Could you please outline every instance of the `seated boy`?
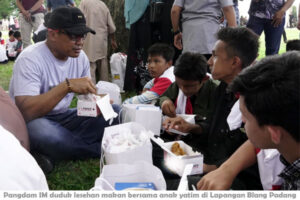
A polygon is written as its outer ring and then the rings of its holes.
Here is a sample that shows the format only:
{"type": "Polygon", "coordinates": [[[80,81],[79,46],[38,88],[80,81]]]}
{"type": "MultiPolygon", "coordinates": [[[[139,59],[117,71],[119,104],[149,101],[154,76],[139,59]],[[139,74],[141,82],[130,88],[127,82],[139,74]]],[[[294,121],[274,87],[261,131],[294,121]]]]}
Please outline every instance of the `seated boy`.
{"type": "Polygon", "coordinates": [[[15,50],[16,46],[18,42],[15,38],[14,36],[14,32],[15,31],[11,30],[9,32],[9,37],[6,42],[6,50],[7,56],[10,61],[14,61],[16,57],[16,53],[17,54],[15,50]]]}
{"type": "MultiPolygon", "coordinates": [[[[262,149],[277,149],[281,155],[280,160],[284,165],[285,168],[278,176],[283,179],[283,183],[280,189],[289,190],[300,190],[300,160],[300,141],[299,128],[300,115],[299,82],[300,69],[298,64],[300,61],[300,53],[292,52],[284,54],[272,57],[267,57],[241,73],[233,82],[230,87],[231,91],[240,93],[240,108],[247,135],[250,140],[245,143],[225,162],[216,170],[211,172],[202,178],[197,184],[197,188],[203,190],[210,190],[215,189],[220,190],[229,189],[234,179],[239,172],[257,161],[255,147],[262,149]]],[[[274,171],[279,165],[274,165],[268,171],[274,171]]],[[[260,173],[262,182],[264,182],[263,178],[265,174],[260,173]]],[[[265,189],[275,189],[273,188],[264,188],[265,189]]]]}
{"type": "MultiPolygon", "coordinates": [[[[200,54],[196,53],[186,52],[181,55],[178,59],[175,65],[174,70],[175,78],[176,80],[159,99],[159,104],[162,109],[163,114],[169,117],[165,120],[164,125],[171,124],[170,118],[179,118],[183,121],[186,121],[180,117],[176,117],[176,114],[196,114],[195,120],[195,124],[185,122],[185,127],[183,132],[192,133],[197,133],[199,127],[198,123],[207,119],[211,115],[213,107],[213,101],[212,101],[214,92],[217,86],[217,84],[211,80],[207,74],[207,62],[205,58],[200,54]]],[[[191,146],[196,146],[198,142],[190,137],[189,135],[186,139],[193,143],[191,146]]]]}
{"type": "Polygon", "coordinates": [[[172,65],[172,61],[174,54],[174,48],[166,44],[158,43],[151,46],[148,50],[148,70],[150,74],[153,79],[148,82],[144,87],[142,94],[135,96],[125,100],[123,104],[146,104],[155,103],[156,101],[166,90],[175,80],[174,74],[173,72],[174,68],[172,65]]]}
{"type": "Polygon", "coordinates": [[[23,49],[23,45],[21,35],[19,31],[15,31],[14,33],[14,37],[17,41],[16,48],[15,46],[16,58],[17,58],[19,54],[20,54],[23,49]]]}
{"type": "MultiPolygon", "coordinates": [[[[176,81],[173,83],[159,99],[159,104],[162,109],[163,114],[169,117],[164,121],[164,125],[168,126],[169,122],[172,126],[170,119],[181,119],[182,124],[186,124],[184,132],[193,133],[181,138],[183,141],[198,150],[197,148],[203,139],[203,138],[196,133],[199,126],[198,124],[210,116],[213,109],[213,104],[212,97],[217,86],[207,75],[207,61],[205,57],[198,53],[185,52],[178,58],[174,67],[174,73],[176,81]],[[176,114],[195,114],[195,124],[188,123],[182,118],[176,116],[176,114]]],[[[179,182],[176,175],[165,167],[162,161],[164,159],[164,155],[163,151],[160,147],[153,143],[153,163],[162,170],[164,176],[167,182],[167,188],[172,190],[177,188],[179,182]]],[[[177,135],[171,135],[164,133],[160,137],[166,141],[174,140],[178,138],[177,135]]]]}

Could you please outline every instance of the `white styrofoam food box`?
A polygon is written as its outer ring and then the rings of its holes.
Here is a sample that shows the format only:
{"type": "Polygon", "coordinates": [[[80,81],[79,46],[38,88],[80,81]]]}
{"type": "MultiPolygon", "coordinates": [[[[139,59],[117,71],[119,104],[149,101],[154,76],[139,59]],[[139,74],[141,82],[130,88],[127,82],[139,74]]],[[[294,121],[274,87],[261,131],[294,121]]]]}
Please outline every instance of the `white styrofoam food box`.
{"type": "Polygon", "coordinates": [[[164,143],[160,138],[155,138],[154,140],[153,136],[151,139],[157,143],[164,151],[164,161],[166,166],[172,171],[176,173],[180,176],[182,176],[186,165],[190,164],[194,164],[191,172],[190,175],[197,174],[202,174],[203,172],[203,156],[202,154],[198,152],[194,152],[191,147],[182,141],[178,141],[168,142],[164,143]],[[179,156],[175,155],[172,151],[171,153],[171,149],[172,145],[176,142],[177,142],[187,155],[179,156]]]}

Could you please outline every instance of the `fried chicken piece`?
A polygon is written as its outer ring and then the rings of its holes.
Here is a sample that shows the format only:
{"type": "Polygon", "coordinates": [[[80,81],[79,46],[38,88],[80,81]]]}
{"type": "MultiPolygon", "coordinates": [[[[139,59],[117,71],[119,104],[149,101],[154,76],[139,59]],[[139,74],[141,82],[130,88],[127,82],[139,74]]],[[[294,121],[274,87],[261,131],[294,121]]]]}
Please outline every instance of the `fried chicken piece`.
{"type": "Polygon", "coordinates": [[[178,142],[174,142],[174,143],[171,148],[171,152],[178,156],[186,155],[186,154],[182,148],[181,148],[179,143],[178,142]]]}

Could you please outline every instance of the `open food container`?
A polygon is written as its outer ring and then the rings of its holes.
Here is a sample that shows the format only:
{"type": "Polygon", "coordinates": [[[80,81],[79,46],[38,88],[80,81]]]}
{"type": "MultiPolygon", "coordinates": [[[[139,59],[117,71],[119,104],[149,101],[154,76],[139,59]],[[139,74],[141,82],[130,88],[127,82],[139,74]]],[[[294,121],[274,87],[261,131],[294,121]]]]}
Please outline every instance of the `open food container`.
{"type": "Polygon", "coordinates": [[[166,166],[172,171],[180,176],[182,176],[186,165],[191,164],[193,165],[190,175],[197,174],[202,174],[203,172],[203,156],[202,154],[198,152],[194,152],[191,147],[182,141],[165,142],[160,138],[151,137],[151,139],[159,145],[164,151],[164,161],[166,166]],[[174,143],[178,144],[185,154],[186,155],[177,155],[171,150],[174,143]]]}

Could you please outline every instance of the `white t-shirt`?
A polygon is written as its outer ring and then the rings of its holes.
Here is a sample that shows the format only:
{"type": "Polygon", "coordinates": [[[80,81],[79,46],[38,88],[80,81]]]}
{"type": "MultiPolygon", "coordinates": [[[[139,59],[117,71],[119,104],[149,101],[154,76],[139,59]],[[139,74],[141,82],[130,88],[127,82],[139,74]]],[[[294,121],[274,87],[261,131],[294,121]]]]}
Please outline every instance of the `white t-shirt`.
{"type": "Polygon", "coordinates": [[[6,51],[3,45],[0,45],[0,62],[2,62],[8,60],[6,53],[6,51]]]}
{"type": "Polygon", "coordinates": [[[7,39],[6,44],[6,50],[7,50],[10,57],[15,57],[17,53],[15,50],[16,46],[17,46],[18,40],[14,39],[14,41],[9,41],[11,40],[7,39]]]}
{"type": "Polygon", "coordinates": [[[47,182],[45,176],[35,160],[20,144],[18,140],[9,132],[0,125],[0,161],[1,165],[0,176],[0,190],[48,190],[47,182]]]}
{"type": "MultiPolygon", "coordinates": [[[[26,48],[19,56],[15,63],[14,68],[12,79],[10,83],[10,97],[14,100],[14,96],[34,96],[42,94],[47,92],[62,82],[64,82],[66,78],[70,79],[84,77],[90,77],[90,70],[89,61],[85,53],[81,51],[80,55],[76,58],[69,57],[66,61],[62,61],[55,58],[44,41],[37,43],[26,48]]],[[[65,112],[68,108],[71,102],[74,95],[73,93],[68,93],[55,107],[49,114],[56,114],[65,112]]]]}

